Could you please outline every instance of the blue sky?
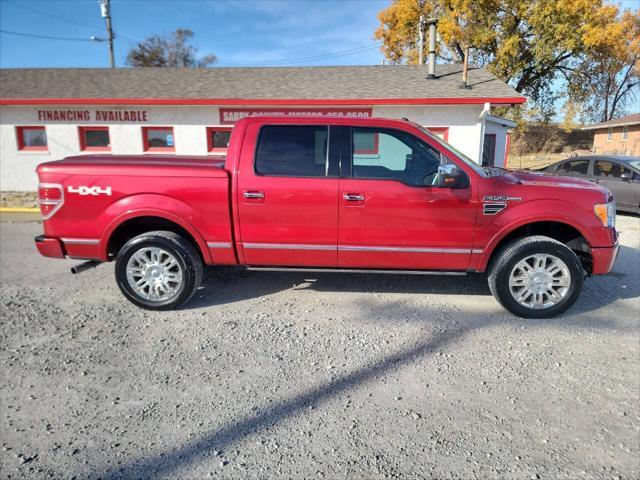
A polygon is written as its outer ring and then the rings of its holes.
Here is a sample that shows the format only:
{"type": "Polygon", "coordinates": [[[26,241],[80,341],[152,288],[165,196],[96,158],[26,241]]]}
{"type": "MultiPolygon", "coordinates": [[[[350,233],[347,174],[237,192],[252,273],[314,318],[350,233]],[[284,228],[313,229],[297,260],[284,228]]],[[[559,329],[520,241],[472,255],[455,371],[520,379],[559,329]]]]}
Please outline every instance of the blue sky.
{"type": "MultiPolygon", "coordinates": [[[[136,43],[152,33],[169,33],[179,27],[192,29],[197,34],[194,42],[203,54],[210,52],[218,56],[220,66],[271,65],[339,65],[380,64],[383,57],[372,35],[378,25],[377,13],[390,4],[392,0],[112,0],[112,13],[117,40],[115,45],[117,66],[123,66],[127,53],[136,43]]],[[[0,67],[108,67],[107,44],[85,41],[92,35],[105,38],[105,25],[100,15],[99,0],[0,0],[0,30],[36,35],[77,39],[68,41],[18,36],[0,32],[0,67]]],[[[627,8],[638,8],[640,0],[607,0],[627,8]]]]}
{"type": "MultiPolygon", "coordinates": [[[[179,27],[192,29],[196,35],[194,41],[202,53],[214,53],[219,59],[219,66],[270,65],[334,65],[379,64],[383,57],[372,35],[378,25],[377,12],[389,4],[390,0],[186,0],[112,0],[112,14],[116,35],[116,65],[123,66],[128,50],[151,33],[169,33],[179,27]]],[[[77,41],[69,41],[35,38],[0,33],[0,67],[108,67],[107,44],[84,41],[93,35],[105,38],[106,31],[97,0],[0,0],[0,30],[44,36],[81,39],[77,41]]]]}

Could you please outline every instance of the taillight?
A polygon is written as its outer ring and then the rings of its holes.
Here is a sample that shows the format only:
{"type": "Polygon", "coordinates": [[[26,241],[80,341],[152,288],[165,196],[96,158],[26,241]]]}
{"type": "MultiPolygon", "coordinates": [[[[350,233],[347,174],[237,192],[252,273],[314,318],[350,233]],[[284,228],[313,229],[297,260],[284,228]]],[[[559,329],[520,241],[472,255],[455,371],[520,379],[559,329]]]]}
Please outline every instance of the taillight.
{"type": "Polygon", "coordinates": [[[38,197],[40,209],[43,219],[47,220],[50,218],[60,209],[64,202],[64,190],[62,185],[58,184],[44,183],[40,183],[38,187],[38,197]]]}

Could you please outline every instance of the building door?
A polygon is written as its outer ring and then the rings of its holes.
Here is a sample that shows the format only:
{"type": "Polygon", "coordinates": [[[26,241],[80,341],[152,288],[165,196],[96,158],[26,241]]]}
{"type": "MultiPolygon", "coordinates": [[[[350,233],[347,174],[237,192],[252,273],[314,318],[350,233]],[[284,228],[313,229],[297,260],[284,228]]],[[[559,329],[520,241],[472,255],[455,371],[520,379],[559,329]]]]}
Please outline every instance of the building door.
{"type": "Polygon", "coordinates": [[[482,162],[482,166],[487,166],[491,167],[495,166],[496,135],[497,134],[485,134],[484,137],[482,162]]]}
{"type": "Polygon", "coordinates": [[[251,124],[247,130],[245,138],[254,139],[246,141],[241,156],[236,190],[240,233],[238,240],[245,263],[249,265],[285,265],[334,267],[337,263],[338,184],[338,162],[330,159],[329,136],[329,127],[325,125],[314,126],[266,125],[251,124]]]}
{"type": "Polygon", "coordinates": [[[469,265],[476,213],[476,203],[471,194],[471,188],[461,189],[439,188],[435,186],[438,167],[441,163],[440,154],[423,140],[400,130],[373,128],[351,128],[346,130],[342,145],[343,171],[340,181],[338,259],[339,266],[347,268],[426,269],[466,269],[469,265]]]}

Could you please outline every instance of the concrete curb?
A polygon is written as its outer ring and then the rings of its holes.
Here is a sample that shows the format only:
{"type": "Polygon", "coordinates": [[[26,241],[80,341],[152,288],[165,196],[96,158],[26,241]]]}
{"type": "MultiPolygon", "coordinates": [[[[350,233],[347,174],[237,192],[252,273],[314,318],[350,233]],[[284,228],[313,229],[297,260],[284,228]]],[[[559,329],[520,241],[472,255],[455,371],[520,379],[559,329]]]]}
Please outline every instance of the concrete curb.
{"type": "Polygon", "coordinates": [[[19,207],[0,207],[0,213],[40,213],[40,209],[39,208],[19,207]]]}

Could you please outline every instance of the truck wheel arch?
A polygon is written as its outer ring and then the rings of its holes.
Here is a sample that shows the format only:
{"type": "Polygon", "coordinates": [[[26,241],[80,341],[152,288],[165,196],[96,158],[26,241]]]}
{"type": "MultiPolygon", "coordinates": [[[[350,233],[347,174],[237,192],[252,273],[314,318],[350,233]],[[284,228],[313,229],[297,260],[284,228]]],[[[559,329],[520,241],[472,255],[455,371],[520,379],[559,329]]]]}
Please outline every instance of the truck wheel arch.
{"type": "Polygon", "coordinates": [[[590,273],[592,257],[590,245],[585,234],[580,227],[566,220],[549,219],[531,221],[529,218],[528,220],[515,224],[509,225],[495,235],[484,250],[483,254],[476,267],[477,271],[485,271],[497,253],[501,250],[503,246],[518,238],[534,235],[542,235],[559,241],[571,247],[578,255],[586,271],[590,273]]]}
{"type": "Polygon", "coordinates": [[[205,264],[211,263],[211,257],[205,241],[195,227],[177,216],[167,211],[152,209],[141,210],[129,211],[115,218],[109,225],[101,238],[102,254],[103,259],[110,260],[117,254],[118,245],[122,246],[129,239],[147,231],[164,230],[174,231],[183,235],[195,245],[205,264]]]}

